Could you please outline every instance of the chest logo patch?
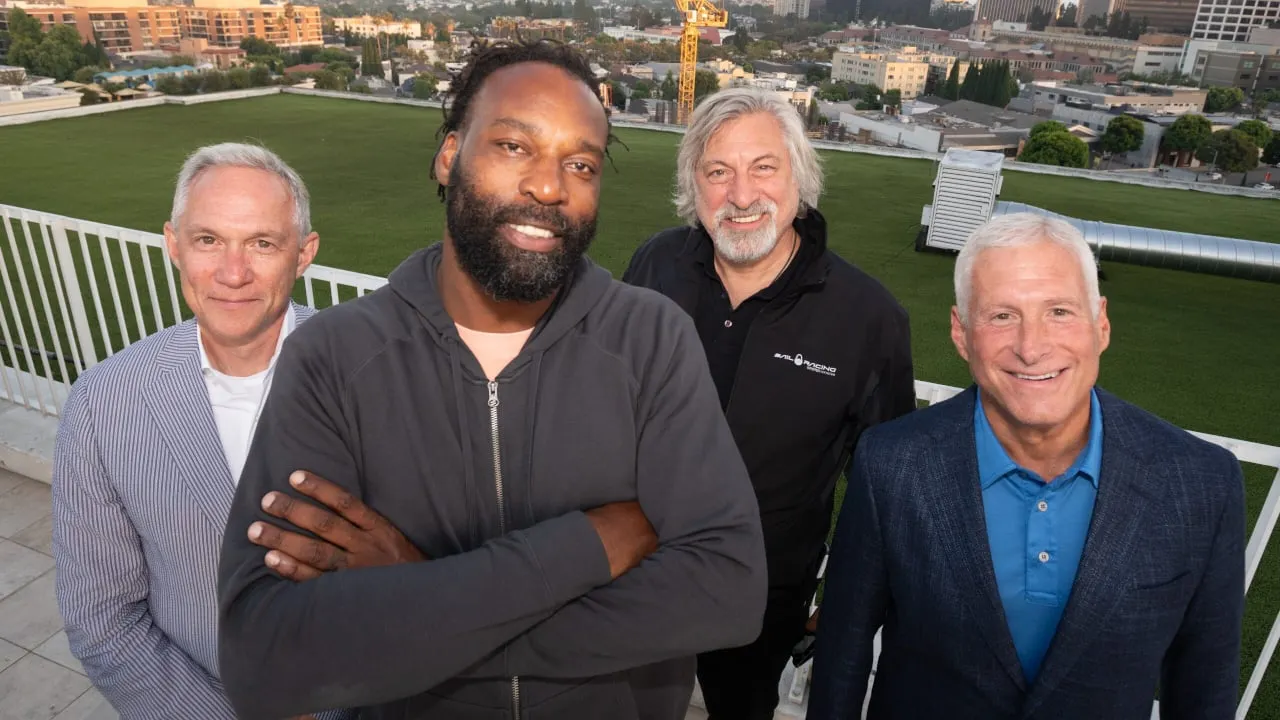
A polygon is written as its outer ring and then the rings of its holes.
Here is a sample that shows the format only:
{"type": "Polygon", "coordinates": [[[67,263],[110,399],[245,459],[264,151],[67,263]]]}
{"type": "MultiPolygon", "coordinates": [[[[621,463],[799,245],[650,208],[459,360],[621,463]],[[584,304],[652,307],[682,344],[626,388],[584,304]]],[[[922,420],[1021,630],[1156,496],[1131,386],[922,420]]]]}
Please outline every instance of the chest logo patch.
{"type": "Polygon", "coordinates": [[[834,377],[837,372],[837,368],[813,362],[807,359],[800,352],[793,355],[781,353],[775,353],[773,357],[776,359],[781,359],[791,363],[798,367],[802,367],[810,371],[824,375],[834,377]]]}

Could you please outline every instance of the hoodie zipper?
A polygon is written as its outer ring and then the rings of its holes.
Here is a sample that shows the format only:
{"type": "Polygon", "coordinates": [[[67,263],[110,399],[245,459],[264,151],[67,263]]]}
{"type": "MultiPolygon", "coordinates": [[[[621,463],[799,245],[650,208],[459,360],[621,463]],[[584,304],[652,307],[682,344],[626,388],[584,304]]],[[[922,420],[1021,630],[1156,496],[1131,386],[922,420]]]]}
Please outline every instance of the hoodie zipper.
{"type": "MultiPolygon", "coordinates": [[[[501,535],[506,535],[505,501],[499,439],[499,431],[498,408],[499,404],[498,391],[498,383],[494,381],[488,381],[488,404],[490,416],[491,436],[495,485],[499,516],[499,526],[501,535]]],[[[518,676],[512,676],[511,681],[511,701],[514,720],[520,720],[520,688],[518,676]]]]}

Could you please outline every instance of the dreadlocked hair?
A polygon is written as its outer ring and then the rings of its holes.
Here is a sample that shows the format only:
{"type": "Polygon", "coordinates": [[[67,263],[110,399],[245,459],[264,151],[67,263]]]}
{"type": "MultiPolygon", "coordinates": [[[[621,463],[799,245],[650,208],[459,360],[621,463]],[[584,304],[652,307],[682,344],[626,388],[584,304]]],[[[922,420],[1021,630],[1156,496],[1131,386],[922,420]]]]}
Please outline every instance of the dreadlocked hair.
{"type": "MultiPolygon", "coordinates": [[[[487,78],[495,72],[506,67],[527,62],[539,62],[557,66],[582,81],[603,104],[598,80],[585,57],[564,43],[550,39],[524,40],[517,35],[516,40],[489,43],[478,41],[472,45],[471,57],[453,81],[442,107],[444,120],[437,132],[437,138],[442,141],[450,133],[462,129],[466,122],[471,102],[487,78]]],[[[438,195],[443,202],[446,196],[446,186],[438,184],[438,195]]],[[[611,144],[617,140],[610,130],[606,144],[611,144]]],[[[429,176],[436,180],[434,157],[429,176]]],[[[606,153],[612,165],[612,160],[606,145],[606,153]]],[[[609,111],[605,108],[607,123],[609,111]]]]}

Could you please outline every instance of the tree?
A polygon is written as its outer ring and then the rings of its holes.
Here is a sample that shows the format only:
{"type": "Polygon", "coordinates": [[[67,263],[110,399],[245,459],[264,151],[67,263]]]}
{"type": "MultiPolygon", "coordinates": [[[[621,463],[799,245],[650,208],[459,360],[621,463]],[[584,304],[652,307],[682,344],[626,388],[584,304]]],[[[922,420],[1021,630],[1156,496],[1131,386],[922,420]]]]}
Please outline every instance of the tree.
{"type": "Polygon", "coordinates": [[[282,54],[280,48],[267,40],[254,36],[243,38],[240,44],[240,48],[246,52],[246,55],[262,55],[267,56],[274,55],[278,56],[282,54]]]}
{"type": "Polygon", "coordinates": [[[271,74],[269,69],[262,65],[253,65],[249,71],[251,87],[263,87],[271,84],[271,74]]]}
{"type": "Polygon", "coordinates": [[[1250,136],[1238,130],[1224,129],[1214,133],[1200,147],[1196,154],[1197,159],[1206,164],[1211,164],[1225,172],[1244,173],[1256,168],[1258,163],[1258,148],[1250,136]]]}
{"type": "Polygon", "coordinates": [[[960,74],[960,60],[956,59],[953,63],[946,81],[940,96],[950,100],[959,100],[960,84],[959,76],[960,74]]]}
{"type": "Polygon", "coordinates": [[[651,98],[654,90],[654,85],[650,82],[646,80],[640,80],[633,86],[632,93],[633,100],[636,98],[651,98]]]}
{"type": "Polygon", "coordinates": [[[45,34],[35,49],[31,66],[27,66],[34,74],[52,77],[60,81],[70,79],[76,70],[81,67],[82,45],[79,34],[74,28],[68,25],[56,25],[45,34]]]}
{"type": "Polygon", "coordinates": [[[1271,141],[1273,136],[1273,132],[1267,123],[1260,120],[1246,120],[1236,125],[1234,129],[1248,135],[1253,141],[1258,148],[1266,148],[1271,141]]]}
{"type": "Polygon", "coordinates": [[[719,81],[717,75],[713,72],[705,70],[697,70],[695,75],[694,92],[695,102],[700,99],[719,90],[719,81]]]}
{"type": "Polygon", "coordinates": [[[193,95],[199,92],[203,84],[203,80],[200,74],[192,72],[182,76],[181,80],[182,90],[181,94],[188,95],[193,95]]]}
{"type": "Polygon", "coordinates": [[[321,70],[315,74],[315,88],[323,90],[344,90],[346,86],[346,80],[336,73],[330,70],[321,70]]]}
{"type": "Polygon", "coordinates": [[[1209,87],[1204,110],[1208,113],[1232,112],[1244,102],[1244,91],[1236,87],[1209,87]]]}
{"type": "Polygon", "coordinates": [[[158,80],[155,85],[156,90],[168,95],[178,95],[183,94],[183,85],[179,78],[174,75],[165,75],[158,80]]]}
{"type": "Polygon", "coordinates": [[[229,83],[227,75],[221,72],[215,71],[203,72],[201,90],[206,93],[210,93],[224,91],[228,89],[229,83]]]}
{"type": "Polygon", "coordinates": [[[807,112],[806,123],[807,128],[811,130],[818,127],[822,116],[816,100],[811,100],[808,106],[807,112]]]}
{"type": "Polygon", "coordinates": [[[616,80],[609,80],[611,101],[614,107],[621,111],[626,109],[627,97],[624,86],[616,80]]]}
{"type": "Polygon", "coordinates": [[[1183,152],[1194,152],[1207,140],[1212,132],[1212,125],[1204,116],[1196,114],[1184,114],[1173,123],[1163,137],[1163,144],[1167,149],[1183,152]]]}
{"type": "Polygon", "coordinates": [[[1273,165],[1280,165],[1280,135],[1275,135],[1267,145],[1263,153],[1263,162],[1273,165]]]}
{"type": "Polygon", "coordinates": [[[902,101],[900,89],[890,89],[884,93],[884,104],[886,107],[891,106],[900,109],[902,101]]]}
{"type": "Polygon", "coordinates": [[[1062,5],[1062,11],[1054,25],[1061,27],[1075,27],[1077,24],[1077,5],[1062,5]]]}
{"type": "Polygon", "coordinates": [[[1142,147],[1145,135],[1145,129],[1142,121],[1127,115],[1123,115],[1114,118],[1109,122],[1106,130],[1101,139],[1101,145],[1106,152],[1113,154],[1121,154],[1137,150],[1142,147]]]}
{"type": "Polygon", "coordinates": [[[818,98],[825,101],[836,102],[843,102],[849,100],[849,93],[848,89],[845,85],[838,83],[828,82],[821,85],[817,93],[818,98]]]}
{"type": "Polygon", "coordinates": [[[973,100],[974,96],[981,79],[983,66],[975,63],[971,62],[963,81],[960,86],[957,99],[973,100]]]}
{"type": "Polygon", "coordinates": [[[234,67],[229,70],[226,75],[229,88],[234,90],[251,88],[251,80],[249,70],[242,67],[234,67]]]}
{"type": "Polygon", "coordinates": [[[437,79],[435,76],[426,74],[417,74],[412,80],[412,94],[415,99],[427,100],[433,97],[436,91],[437,85],[437,79]]]}
{"type": "Polygon", "coordinates": [[[1052,18],[1049,13],[1036,5],[1032,10],[1028,19],[1028,29],[1035,31],[1044,31],[1052,18]]]}
{"type": "Polygon", "coordinates": [[[363,44],[361,58],[361,74],[367,76],[382,76],[382,68],[381,63],[380,50],[376,39],[366,39],[363,44]]]}
{"type": "Polygon", "coordinates": [[[394,87],[399,88],[401,83],[397,65],[394,59],[391,62],[391,82],[394,87]]]}
{"type": "Polygon", "coordinates": [[[1089,168],[1089,150],[1083,141],[1063,130],[1043,132],[1032,136],[1017,159],[1024,162],[1075,168],[1089,168]]]}
{"type": "Polygon", "coordinates": [[[675,101],[678,95],[678,86],[673,74],[669,71],[660,85],[660,95],[661,99],[669,101],[675,101]]]}
{"type": "Polygon", "coordinates": [[[34,72],[35,51],[42,41],[44,36],[40,20],[31,16],[18,7],[9,11],[8,19],[9,35],[6,64],[24,67],[34,72]]]}
{"type": "Polygon", "coordinates": [[[83,84],[89,84],[94,82],[94,77],[98,70],[93,67],[81,67],[75,71],[72,78],[75,82],[83,84]]]}
{"type": "Polygon", "coordinates": [[[1062,123],[1055,121],[1043,121],[1035,125],[1031,128],[1029,138],[1033,139],[1042,134],[1056,132],[1066,132],[1066,128],[1062,123]]]}

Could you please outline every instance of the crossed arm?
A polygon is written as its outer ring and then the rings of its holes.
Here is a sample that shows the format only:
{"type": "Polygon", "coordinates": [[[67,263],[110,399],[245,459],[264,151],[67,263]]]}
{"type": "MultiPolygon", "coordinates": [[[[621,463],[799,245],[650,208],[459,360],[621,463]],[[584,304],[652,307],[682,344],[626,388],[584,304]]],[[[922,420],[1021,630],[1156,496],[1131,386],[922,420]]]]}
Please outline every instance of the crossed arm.
{"type": "Polygon", "coordinates": [[[329,480],[354,497],[361,496],[360,481],[342,429],[350,422],[323,365],[297,343],[286,344],[225,533],[220,589],[222,598],[221,653],[226,688],[242,718],[276,717],[328,706],[365,706],[416,695],[450,678],[520,675],[586,677],[752,640],[758,634],[766,588],[763,547],[754,495],[697,350],[691,322],[685,320],[646,417],[637,454],[637,500],[658,539],[658,548],[632,568],[618,560],[596,511],[573,512],[493,540],[472,551],[453,556],[370,567],[352,563],[350,550],[340,564],[344,569],[297,584],[266,566],[266,550],[247,537],[254,521],[272,522],[260,503],[273,490],[284,496],[303,494],[279,481],[301,468],[329,480]]]}

